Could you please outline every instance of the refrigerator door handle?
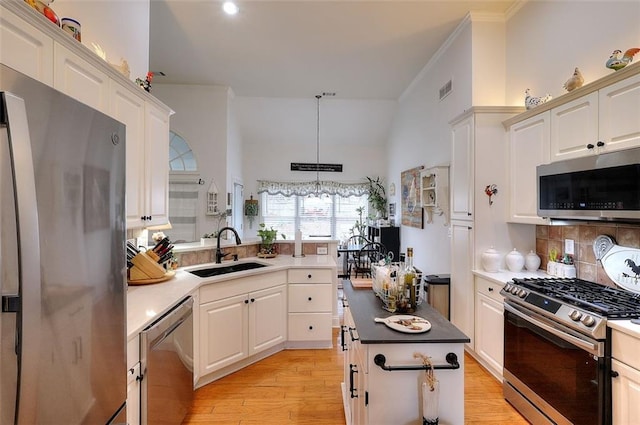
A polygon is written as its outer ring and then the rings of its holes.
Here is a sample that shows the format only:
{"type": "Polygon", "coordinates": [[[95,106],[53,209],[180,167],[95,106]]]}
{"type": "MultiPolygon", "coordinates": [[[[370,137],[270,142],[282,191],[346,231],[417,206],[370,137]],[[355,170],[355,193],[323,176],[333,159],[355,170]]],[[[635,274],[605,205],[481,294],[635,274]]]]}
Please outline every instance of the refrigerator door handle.
{"type": "Polygon", "coordinates": [[[20,401],[36,400],[37,378],[33,372],[38,370],[38,363],[41,320],[41,283],[39,227],[36,196],[35,176],[30,137],[25,104],[24,100],[8,92],[0,92],[2,125],[7,127],[9,146],[12,163],[16,208],[18,244],[18,301],[17,333],[18,370],[19,378],[17,398],[18,423],[36,423],[35,409],[29,408],[19,409],[20,401]]]}

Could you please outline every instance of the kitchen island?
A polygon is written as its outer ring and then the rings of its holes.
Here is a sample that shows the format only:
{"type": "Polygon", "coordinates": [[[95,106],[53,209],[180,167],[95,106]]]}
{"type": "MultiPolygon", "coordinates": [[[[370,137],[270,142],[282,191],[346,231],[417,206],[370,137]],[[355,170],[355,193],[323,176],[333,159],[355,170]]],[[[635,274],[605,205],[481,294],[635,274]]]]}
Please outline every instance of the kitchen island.
{"type": "Polygon", "coordinates": [[[435,375],[440,384],[439,405],[439,424],[462,425],[464,421],[464,344],[469,342],[469,338],[453,325],[436,310],[424,302],[411,314],[427,319],[431,324],[430,331],[419,333],[405,333],[394,330],[381,323],[374,322],[374,318],[385,318],[394,314],[383,309],[381,300],[377,298],[371,289],[356,289],[346,279],[343,283],[344,297],[344,320],[342,328],[343,349],[347,351],[345,358],[343,393],[346,421],[348,425],[386,425],[392,423],[422,425],[422,403],[421,386],[425,376],[421,360],[414,358],[414,352],[428,356],[437,368],[435,375]]]}

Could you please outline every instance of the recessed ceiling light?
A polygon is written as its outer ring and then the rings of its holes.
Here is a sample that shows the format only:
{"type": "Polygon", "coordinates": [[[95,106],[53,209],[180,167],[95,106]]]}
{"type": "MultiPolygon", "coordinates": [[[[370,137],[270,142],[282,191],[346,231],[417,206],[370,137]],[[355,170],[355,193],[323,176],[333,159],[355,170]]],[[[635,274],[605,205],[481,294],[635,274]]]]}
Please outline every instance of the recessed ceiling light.
{"type": "Polygon", "coordinates": [[[225,1],[222,7],[225,13],[229,15],[234,15],[238,13],[239,9],[237,5],[231,1],[225,1]]]}

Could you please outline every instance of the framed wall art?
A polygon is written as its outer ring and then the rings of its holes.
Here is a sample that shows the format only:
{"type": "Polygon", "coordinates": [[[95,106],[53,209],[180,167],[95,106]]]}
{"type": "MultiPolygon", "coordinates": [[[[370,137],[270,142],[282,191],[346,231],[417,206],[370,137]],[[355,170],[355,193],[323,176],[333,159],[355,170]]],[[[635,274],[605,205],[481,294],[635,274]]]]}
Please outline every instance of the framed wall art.
{"type": "Polygon", "coordinates": [[[423,165],[401,172],[401,224],[407,226],[423,229],[423,210],[421,206],[420,193],[420,172],[424,169],[423,165]]]}

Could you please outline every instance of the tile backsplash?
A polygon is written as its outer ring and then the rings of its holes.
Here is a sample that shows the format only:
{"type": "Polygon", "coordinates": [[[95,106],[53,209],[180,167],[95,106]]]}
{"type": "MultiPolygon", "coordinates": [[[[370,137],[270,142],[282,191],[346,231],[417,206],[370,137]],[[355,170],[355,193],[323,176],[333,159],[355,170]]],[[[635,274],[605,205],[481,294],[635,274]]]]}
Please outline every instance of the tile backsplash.
{"type": "Polygon", "coordinates": [[[578,278],[595,282],[609,286],[616,286],[609,278],[601,265],[597,262],[593,249],[593,241],[600,235],[607,235],[613,238],[617,245],[634,248],[640,248],[640,225],[608,223],[590,223],[560,226],[536,225],[536,252],[541,258],[541,269],[546,270],[550,251],[555,248],[558,253],[564,254],[565,240],[570,239],[574,241],[575,247],[574,262],[576,266],[578,278]]]}

